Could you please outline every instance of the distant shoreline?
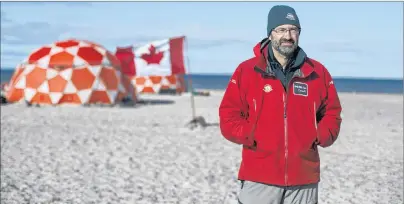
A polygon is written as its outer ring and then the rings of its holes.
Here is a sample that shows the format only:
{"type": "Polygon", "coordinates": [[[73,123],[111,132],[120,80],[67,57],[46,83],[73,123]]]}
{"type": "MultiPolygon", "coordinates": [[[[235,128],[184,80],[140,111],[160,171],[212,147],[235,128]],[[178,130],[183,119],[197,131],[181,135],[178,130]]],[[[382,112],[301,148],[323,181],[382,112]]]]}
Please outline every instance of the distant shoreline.
{"type": "MultiPolygon", "coordinates": [[[[404,86],[403,83],[403,79],[372,78],[368,78],[362,77],[363,78],[349,77],[334,77],[334,81],[337,88],[338,92],[343,93],[370,93],[397,94],[402,95],[404,86]]],[[[193,73],[189,75],[185,75],[185,80],[188,85],[192,81],[192,86],[194,90],[220,90],[224,92],[232,75],[223,73],[219,74],[193,73]]],[[[1,83],[7,83],[11,78],[15,70],[7,69],[1,69],[1,83]]]]}
{"type": "MultiPolygon", "coordinates": [[[[364,77],[346,76],[335,76],[332,78],[337,79],[343,79],[362,80],[391,80],[400,81],[404,81],[404,78],[383,77],[364,77]]],[[[231,73],[190,73],[192,74],[187,74],[185,75],[198,76],[223,77],[229,77],[233,74],[231,73]]],[[[16,69],[12,68],[0,68],[0,71],[13,71],[16,69]]]]}
{"type": "MultiPolygon", "coordinates": [[[[389,96],[403,96],[404,94],[404,93],[382,93],[376,92],[378,93],[372,92],[368,92],[362,91],[364,92],[346,91],[338,91],[339,94],[348,95],[358,95],[365,96],[363,95],[372,96],[380,96],[384,95],[389,96]]],[[[210,89],[196,88],[198,89],[194,89],[194,91],[204,91],[209,92],[212,94],[223,94],[225,91],[225,89],[210,89]]],[[[190,95],[189,92],[186,92],[186,94],[190,95]]],[[[205,97],[203,96],[202,96],[200,97],[205,97]]],[[[196,94],[195,96],[197,96],[196,94]]]]}

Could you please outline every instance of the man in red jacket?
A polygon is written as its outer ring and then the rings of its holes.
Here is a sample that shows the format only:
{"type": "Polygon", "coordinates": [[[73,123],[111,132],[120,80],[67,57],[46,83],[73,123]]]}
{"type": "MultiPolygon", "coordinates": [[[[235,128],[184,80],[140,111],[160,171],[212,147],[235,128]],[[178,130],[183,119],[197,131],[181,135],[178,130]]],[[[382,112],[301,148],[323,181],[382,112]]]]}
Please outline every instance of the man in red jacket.
{"type": "Polygon", "coordinates": [[[339,133],[342,120],[340,114],[342,109],[333,80],[329,72],[322,64],[306,55],[302,48],[298,46],[299,37],[301,29],[299,19],[294,9],[287,6],[273,6],[268,15],[267,37],[254,47],[255,57],[242,62],[237,68],[231,78],[219,108],[220,124],[221,133],[227,140],[243,146],[241,163],[238,177],[242,184],[238,199],[241,204],[314,204],[318,202],[318,183],[320,179],[320,160],[317,146],[328,147],[334,143],[339,133]]]}

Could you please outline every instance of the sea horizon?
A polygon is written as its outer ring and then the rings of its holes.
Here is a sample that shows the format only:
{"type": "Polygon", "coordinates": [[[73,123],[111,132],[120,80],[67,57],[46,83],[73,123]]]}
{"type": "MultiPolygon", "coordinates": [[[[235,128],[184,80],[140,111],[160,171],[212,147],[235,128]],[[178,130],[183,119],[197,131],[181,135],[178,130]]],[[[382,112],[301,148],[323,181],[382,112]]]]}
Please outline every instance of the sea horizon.
{"type": "MultiPolygon", "coordinates": [[[[373,80],[403,80],[404,82],[404,77],[382,77],[377,77],[351,76],[333,76],[333,79],[354,79],[373,80]]],[[[234,73],[218,73],[200,72],[192,72],[190,73],[185,74],[188,75],[194,75],[203,76],[201,75],[208,76],[230,76],[234,73]]],[[[0,68],[0,71],[13,71],[16,69],[14,68],[0,68]]]]}
{"type": "MultiPolygon", "coordinates": [[[[344,77],[340,76],[334,76],[333,79],[338,92],[373,93],[401,94],[403,94],[403,78],[363,77],[352,77],[348,76],[344,77]]],[[[210,90],[208,89],[222,90],[226,89],[227,85],[232,73],[193,73],[185,75],[185,79],[189,85],[189,78],[192,82],[192,86],[194,90],[210,90]]],[[[6,83],[10,80],[13,73],[14,73],[14,69],[1,68],[1,83],[6,83]]]]}

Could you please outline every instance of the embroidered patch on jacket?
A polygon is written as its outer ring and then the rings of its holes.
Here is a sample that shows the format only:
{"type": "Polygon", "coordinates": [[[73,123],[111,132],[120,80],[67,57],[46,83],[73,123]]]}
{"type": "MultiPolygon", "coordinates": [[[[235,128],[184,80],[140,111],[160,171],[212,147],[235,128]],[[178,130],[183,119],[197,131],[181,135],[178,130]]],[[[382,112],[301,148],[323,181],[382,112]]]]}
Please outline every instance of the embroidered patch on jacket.
{"type": "Polygon", "coordinates": [[[293,85],[293,91],[294,95],[308,96],[308,85],[306,83],[298,82],[294,82],[293,85]]]}
{"type": "Polygon", "coordinates": [[[267,84],[266,84],[263,89],[265,93],[266,92],[267,93],[272,91],[273,90],[271,85],[267,84]]]}

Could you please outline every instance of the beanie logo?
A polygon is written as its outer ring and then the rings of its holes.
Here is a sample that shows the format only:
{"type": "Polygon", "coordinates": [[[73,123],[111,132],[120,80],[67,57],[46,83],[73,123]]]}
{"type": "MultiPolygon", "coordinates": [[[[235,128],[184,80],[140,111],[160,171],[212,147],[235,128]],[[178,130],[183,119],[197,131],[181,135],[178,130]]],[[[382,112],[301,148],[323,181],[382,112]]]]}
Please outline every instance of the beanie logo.
{"type": "Polygon", "coordinates": [[[294,15],[290,13],[289,12],[286,16],[287,19],[292,20],[294,21],[295,19],[294,15]]]}

